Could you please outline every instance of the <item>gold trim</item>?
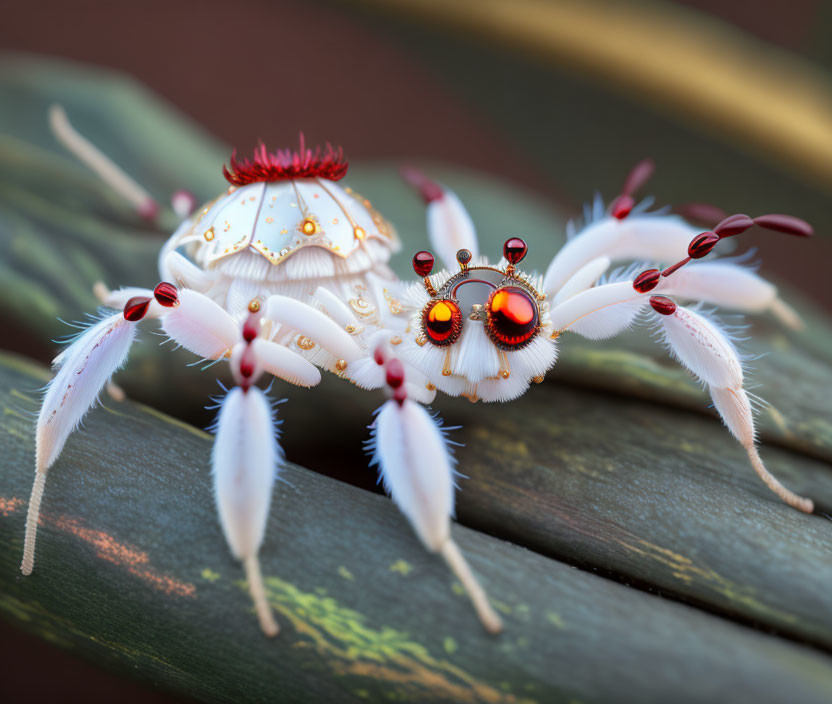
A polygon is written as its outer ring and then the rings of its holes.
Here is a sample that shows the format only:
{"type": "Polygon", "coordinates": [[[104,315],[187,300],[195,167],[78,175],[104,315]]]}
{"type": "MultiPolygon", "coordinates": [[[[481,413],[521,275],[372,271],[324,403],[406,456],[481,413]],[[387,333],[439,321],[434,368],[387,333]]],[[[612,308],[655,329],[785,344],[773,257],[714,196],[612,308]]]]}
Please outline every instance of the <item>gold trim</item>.
{"type": "Polygon", "coordinates": [[[788,166],[799,177],[817,186],[809,177],[819,179],[828,190],[832,190],[832,90],[829,78],[820,68],[700,12],[665,3],[625,3],[608,0],[561,0],[553,3],[536,0],[400,0],[395,4],[374,0],[353,0],[354,4],[373,5],[381,11],[409,13],[431,23],[454,26],[612,82],[621,92],[635,93],[673,111],[678,118],[697,129],[705,128],[758,150],[760,154],[788,166]]]}

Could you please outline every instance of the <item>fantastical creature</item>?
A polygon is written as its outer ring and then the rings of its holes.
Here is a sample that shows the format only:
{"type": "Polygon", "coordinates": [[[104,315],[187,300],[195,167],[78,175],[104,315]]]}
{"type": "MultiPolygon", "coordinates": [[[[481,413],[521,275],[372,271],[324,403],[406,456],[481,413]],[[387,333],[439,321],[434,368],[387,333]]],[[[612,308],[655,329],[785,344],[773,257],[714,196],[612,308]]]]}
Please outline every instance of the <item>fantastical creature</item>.
{"type": "MultiPolygon", "coordinates": [[[[433,275],[434,256],[423,250],[412,258],[420,283],[400,282],[386,264],[399,245],[394,229],[365,198],[337,183],[348,171],[341,150],[305,148],[302,136],[299,150],[270,153],[261,144],[251,160],[230,158],[228,190],[199,209],[188,192],[175,193],[173,204],[183,221],[159,253],[160,283],[153,289],[125,288],[112,292],[100,283],[95,289],[106,311],[53,361],[56,373],[46,392],[37,425],[35,481],[28,510],[22,572],[32,573],[39,511],[47,474],[74,429],[125,360],[141,320],[157,320],[166,336],[205,360],[228,359],[235,385],[220,401],[212,463],[218,513],[230,550],[243,564],[260,624],[268,636],[278,632],[263,585],[258,558],[282,453],[276,438],[274,408],[256,382],[268,374],[299,386],[316,386],[323,368],[366,389],[386,388],[390,398],[377,412],[368,446],[388,491],[428,550],[441,554],[466,589],[486,630],[497,633],[503,625],[451,536],[455,483],[454,460],[441,423],[424,408],[438,391],[484,401],[509,401],[521,395],[555,364],[559,339],[568,332],[602,340],[643,321],[656,326],[676,358],[708,385],[715,407],[768,487],[793,507],[811,513],[812,502],[785,489],[765,468],[757,450],[751,401],[743,386],[743,364],[729,336],[705,312],[677,304],[675,300],[700,301],[750,312],[770,311],[788,325],[799,325],[798,316],[778,298],[775,287],[735,261],[702,260],[722,240],[756,226],[801,236],[812,234],[804,221],[786,215],[730,216],[705,233],[666,210],[648,212],[649,200],[637,204],[633,195],[653,170],[649,161],[635,167],[620,196],[606,208],[598,200],[587,211],[582,229],[571,228],[569,239],[540,277],[517,269],[528,249],[520,237],[509,237],[498,265],[479,255],[474,225],[456,195],[411,168],[404,174],[428,202],[428,237],[447,269],[433,275]],[[606,272],[618,260],[648,264],[606,272]]],[[[158,208],[148,194],[72,128],[59,107],[49,115],[56,136],[144,214],[152,218],[158,208]]]]}

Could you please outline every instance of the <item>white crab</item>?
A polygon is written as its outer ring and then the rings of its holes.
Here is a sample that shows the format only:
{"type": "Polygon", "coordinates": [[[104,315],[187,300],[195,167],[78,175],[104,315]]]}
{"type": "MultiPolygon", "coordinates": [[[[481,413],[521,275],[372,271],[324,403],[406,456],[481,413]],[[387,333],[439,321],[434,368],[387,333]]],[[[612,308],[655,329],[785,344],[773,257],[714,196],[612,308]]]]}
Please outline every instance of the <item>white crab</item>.
{"type": "MultiPolygon", "coordinates": [[[[315,386],[322,367],[367,389],[386,387],[391,397],[378,412],[370,445],[387,489],[428,549],[441,554],[466,588],[484,626],[495,633],[502,625],[449,533],[454,501],[453,460],[440,425],[423,407],[439,391],[476,400],[505,401],[518,397],[556,362],[558,337],[567,330],[596,340],[620,333],[645,313],[655,318],[676,358],[708,384],[716,407],[767,485],[792,506],[811,513],[813,503],[788,491],[767,472],[755,447],[753,418],[738,355],[729,339],[702,314],[676,305],[669,295],[754,312],[770,310],[790,325],[798,318],[777,296],[776,289],[745,267],[717,261],[684,264],[709,252],[720,238],[737,234],[755,224],[795,234],[809,234],[806,223],[786,216],[733,216],[705,234],[678,217],[636,206],[631,196],[651,170],[638,166],[609,210],[598,207],[582,231],[571,237],[540,278],[516,270],[527,249],[519,237],[507,240],[502,261],[495,267],[479,256],[474,225],[455,195],[413,170],[407,175],[428,202],[429,239],[449,270],[430,276],[434,256],[419,251],[413,266],[424,282],[408,285],[397,280],[386,264],[399,245],[394,230],[365,199],[333,182],[347,171],[339,153],[306,150],[302,145],[299,154],[256,152],[254,163],[232,161],[229,190],[194,213],[192,198],[180,193],[173,201],[185,219],[159,254],[160,284],[153,290],[96,288],[104,306],[117,309],[83,332],[54,362],[57,372],[46,393],[37,426],[36,476],[28,511],[22,572],[32,573],[40,503],[47,473],[71,433],[126,357],[140,319],[157,319],[168,337],[204,359],[228,358],[236,384],[221,401],[212,462],[220,520],[232,553],[243,562],[261,627],[270,636],[279,631],[265,596],[257,555],[264,535],[274,476],[283,458],[275,437],[272,406],[255,383],[266,373],[300,386],[315,386]],[[652,268],[634,278],[629,272],[597,283],[615,260],[675,263],[663,272],[652,268]]],[[[153,212],[153,200],[76,132],[57,107],[51,114],[55,135],[142,211],[153,212]]]]}

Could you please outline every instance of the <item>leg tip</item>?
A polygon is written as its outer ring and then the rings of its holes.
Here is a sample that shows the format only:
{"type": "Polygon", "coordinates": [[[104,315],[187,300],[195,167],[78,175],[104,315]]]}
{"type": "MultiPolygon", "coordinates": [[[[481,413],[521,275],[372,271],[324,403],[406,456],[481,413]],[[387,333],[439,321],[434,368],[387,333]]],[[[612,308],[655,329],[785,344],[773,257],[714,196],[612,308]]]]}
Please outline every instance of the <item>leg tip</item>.
{"type": "Polygon", "coordinates": [[[814,513],[814,504],[812,500],[804,498],[800,498],[792,505],[797,509],[805,513],[810,514],[814,513]]]}
{"type": "Polygon", "coordinates": [[[485,629],[489,634],[495,636],[501,634],[504,628],[503,623],[499,616],[495,613],[488,618],[483,620],[482,622],[485,629]]]}
{"type": "Polygon", "coordinates": [[[261,629],[266,636],[270,638],[274,638],[279,634],[280,630],[278,624],[273,621],[270,623],[261,623],[261,629]]]}

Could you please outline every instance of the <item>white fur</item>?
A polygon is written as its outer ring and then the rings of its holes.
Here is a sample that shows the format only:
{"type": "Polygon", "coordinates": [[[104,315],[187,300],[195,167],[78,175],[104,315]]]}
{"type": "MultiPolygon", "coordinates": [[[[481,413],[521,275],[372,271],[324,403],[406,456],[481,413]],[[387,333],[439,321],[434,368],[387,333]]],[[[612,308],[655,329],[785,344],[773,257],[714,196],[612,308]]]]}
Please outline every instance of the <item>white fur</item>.
{"type": "Polygon", "coordinates": [[[212,457],[215,496],[221,524],[232,554],[241,560],[257,553],[262,541],[267,521],[273,485],[278,465],[282,462],[282,454],[276,439],[272,409],[265,395],[255,386],[245,392],[236,386],[224,398],[221,405],[212,457]]]}
{"type": "Polygon", "coordinates": [[[383,405],[377,416],[371,447],[374,451],[374,462],[378,462],[385,489],[410,522],[419,537],[428,550],[437,551],[450,537],[450,520],[454,506],[453,461],[441,430],[423,407],[409,399],[401,405],[391,400],[383,405]]]}
{"type": "Polygon", "coordinates": [[[591,260],[604,255],[612,261],[630,259],[672,263],[686,256],[689,242],[700,230],[691,226],[678,216],[640,215],[631,215],[623,220],[607,216],[591,224],[567,242],[552,260],[544,276],[543,291],[553,297],[577,271],[591,260]]]}
{"type": "Polygon", "coordinates": [[[177,251],[167,252],[160,264],[160,274],[162,279],[174,283],[181,288],[193,289],[203,293],[210,289],[215,280],[215,274],[202,270],[177,251]]]}
{"type": "Polygon", "coordinates": [[[48,469],[58,457],[67,438],[78,425],[88,410],[95,402],[101,389],[116,371],[124,364],[134,337],[135,324],[125,320],[122,313],[117,313],[101,320],[83,333],[60,356],[59,370],[48,386],[38,418],[36,430],[36,464],[38,471],[48,469]]]}
{"type": "Polygon", "coordinates": [[[336,323],[344,328],[349,325],[360,326],[355,316],[347,305],[337,296],[329,290],[323,287],[318,287],[313,294],[313,298],[336,323]]]}
{"type": "Polygon", "coordinates": [[[298,354],[276,343],[258,338],[253,341],[253,349],[255,357],[261,364],[265,371],[298,386],[310,387],[318,384],[321,379],[320,371],[312,364],[298,354]]]}
{"type": "Polygon", "coordinates": [[[427,226],[431,246],[446,268],[453,269],[456,265],[456,254],[459,249],[468,249],[474,257],[478,257],[479,253],[478,242],[474,224],[469,214],[456,195],[443,187],[443,197],[430,202],[427,207],[427,226]]]}
{"type": "Polygon", "coordinates": [[[169,313],[162,319],[162,327],[165,333],[178,344],[199,356],[208,359],[215,359],[220,357],[238,341],[240,335],[238,326],[230,315],[219,305],[207,297],[193,290],[184,289],[179,291],[179,304],[171,309],[169,313]]]}
{"type": "Polygon", "coordinates": [[[472,320],[464,320],[460,337],[452,347],[451,364],[451,369],[453,373],[464,377],[471,382],[476,383],[486,378],[496,376],[500,370],[500,360],[497,349],[486,333],[484,323],[472,320]]]}
{"type": "Polygon", "coordinates": [[[751,269],[728,262],[713,261],[709,262],[693,263],[680,269],[668,278],[662,287],[662,293],[674,294],[689,300],[706,302],[730,308],[751,312],[762,312],[769,308],[777,297],[777,289],[751,269]]]}
{"type": "Polygon", "coordinates": [[[719,388],[741,389],[743,382],[742,366],[736,351],[730,340],[711,322],[703,316],[686,308],[678,307],[675,313],[669,316],[659,316],[668,346],[681,363],[709,385],[719,388]]]}
{"type": "Polygon", "coordinates": [[[603,256],[591,260],[575,272],[556,293],[553,300],[553,305],[556,305],[595,285],[599,279],[607,270],[611,264],[611,260],[607,256],[603,256]]]}
{"type": "Polygon", "coordinates": [[[621,281],[616,283],[604,284],[587,290],[554,307],[550,312],[550,321],[554,331],[571,331],[592,339],[605,339],[620,333],[629,327],[648,302],[648,297],[635,291],[631,281],[621,281]]]}
{"type": "Polygon", "coordinates": [[[320,311],[298,300],[279,295],[270,297],[266,303],[265,314],[268,319],[308,337],[338,359],[344,359],[348,364],[362,357],[362,350],[352,337],[340,326],[320,311]]]}
{"type": "Polygon", "coordinates": [[[735,438],[745,447],[750,447],[755,442],[755,431],[752,408],[747,394],[742,388],[734,389],[723,389],[711,387],[710,390],[714,405],[723,421],[735,438]]]}

